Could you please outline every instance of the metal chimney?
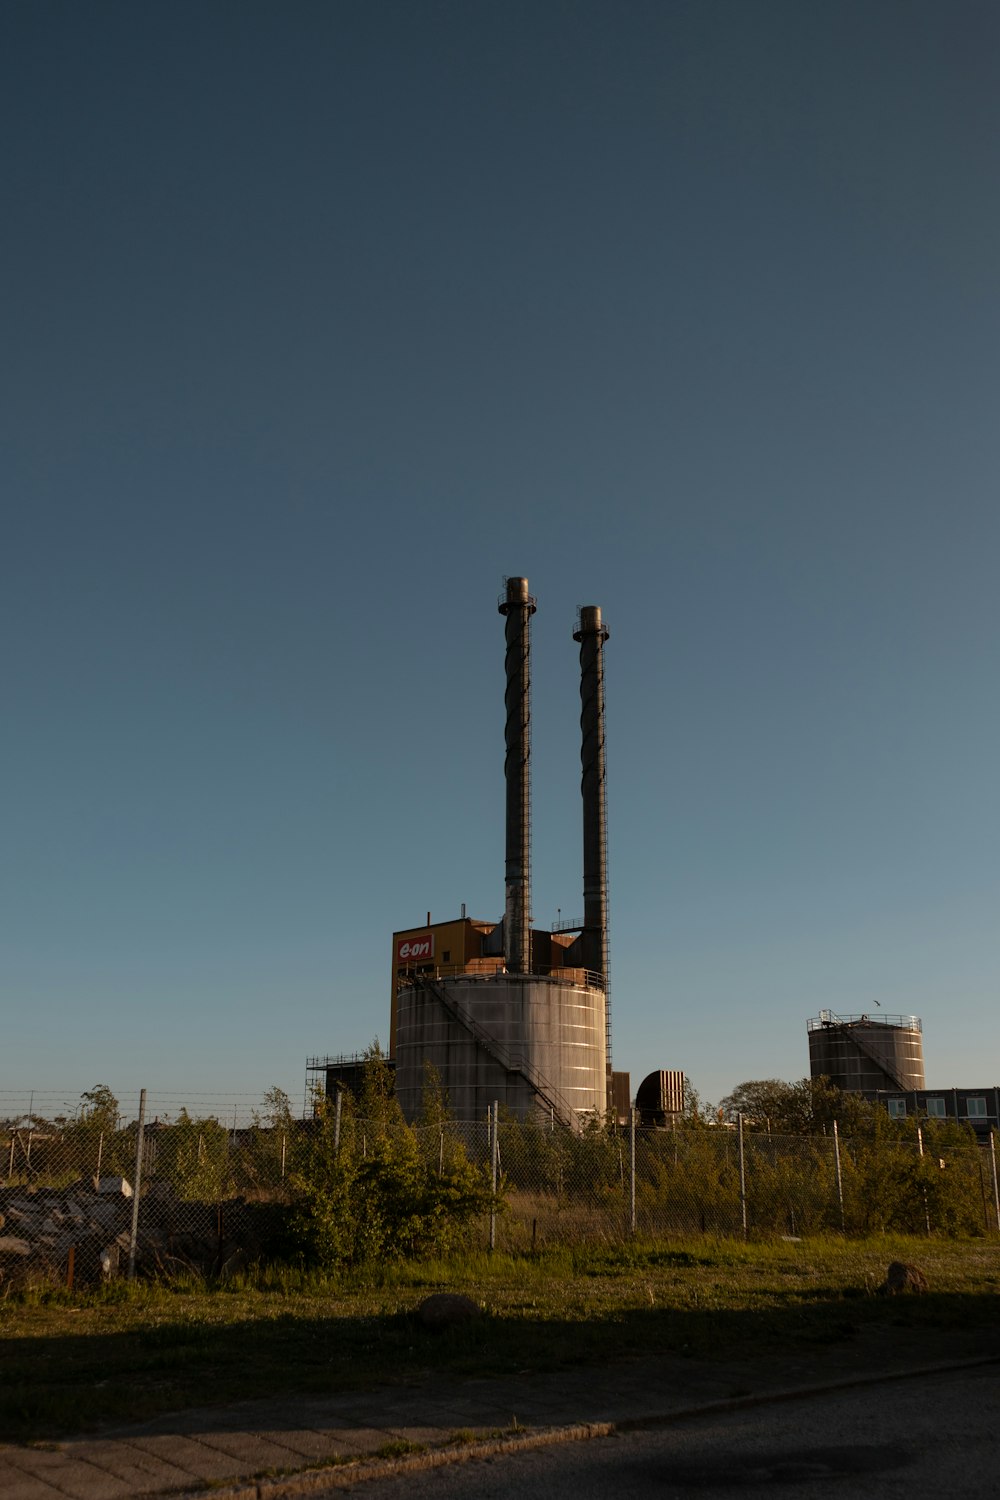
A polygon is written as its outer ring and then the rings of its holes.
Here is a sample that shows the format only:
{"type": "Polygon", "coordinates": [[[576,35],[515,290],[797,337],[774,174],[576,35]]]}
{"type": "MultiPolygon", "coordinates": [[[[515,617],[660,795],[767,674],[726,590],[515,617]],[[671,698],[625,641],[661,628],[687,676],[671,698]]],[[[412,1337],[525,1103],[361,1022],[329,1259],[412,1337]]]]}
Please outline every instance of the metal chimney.
{"type": "Polygon", "coordinates": [[[599,606],[583,606],[573,638],[580,644],[581,686],[582,774],[584,881],[584,925],[581,944],[584,966],[600,975],[602,986],[607,987],[608,955],[608,899],[603,645],[609,637],[599,606]]]}
{"type": "Polygon", "coordinates": [[[530,617],[536,610],[536,602],[528,590],[528,579],[521,577],[506,578],[506,590],[499,603],[499,612],[505,616],[506,721],[505,725],[506,833],[504,956],[508,971],[527,974],[531,967],[530,856],[530,786],[529,769],[530,747],[530,617]]]}

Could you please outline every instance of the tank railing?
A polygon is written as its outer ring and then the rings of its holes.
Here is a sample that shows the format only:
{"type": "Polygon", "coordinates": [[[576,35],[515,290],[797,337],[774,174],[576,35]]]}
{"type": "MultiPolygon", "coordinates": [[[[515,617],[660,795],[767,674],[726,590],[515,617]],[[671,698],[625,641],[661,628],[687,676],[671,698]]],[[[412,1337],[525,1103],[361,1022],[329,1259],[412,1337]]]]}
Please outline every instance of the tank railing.
{"type": "Polygon", "coordinates": [[[514,608],[529,607],[533,614],[537,609],[537,597],[528,594],[521,598],[511,601],[506,594],[507,576],[503,578],[504,590],[498,596],[497,603],[499,612],[503,612],[505,606],[512,604],[514,608]]]}
{"type": "Polygon", "coordinates": [[[338,1067],[357,1066],[363,1065],[369,1061],[369,1057],[363,1053],[355,1053],[332,1056],[316,1056],[307,1058],[306,1065],[307,1071],[338,1067]]]}
{"type": "Polygon", "coordinates": [[[574,1128],[575,1110],[556,1088],[536,1069],[527,1063],[523,1057],[515,1057],[460,1006],[453,1001],[446,991],[426,975],[414,976],[417,987],[425,988],[435,995],[445,1009],[506,1072],[520,1074],[528,1083],[537,1097],[550,1109],[554,1117],[569,1128],[574,1128]]]}
{"type": "MultiPolygon", "coordinates": [[[[596,971],[588,970],[573,964],[538,966],[527,974],[507,969],[502,959],[497,956],[496,967],[482,970],[460,964],[450,965],[439,965],[423,969],[397,969],[397,979],[399,983],[415,983],[427,978],[434,979],[455,978],[476,981],[505,981],[543,977],[554,983],[583,986],[603,990],[605,986],[604,976],[596,971]],[[571,976],[582,975],[582,980],[571,976]]],[[[492,961],[486,958],[483,963],[492,961]]]]}
{"type": "Polygon", "coordinates": [[[880,1009],[874,1013],[864,1013],[848,1015],[840,1015],[829,1010],[824,1010],[816,1017],[807,1021],[807,1031],[836,1028],[847,1025],[852,1026],[870,1025],[876,1027],[888,1026],[922,1032],[921,1018],[914,1016],[884,1014],[880,1009]]]}

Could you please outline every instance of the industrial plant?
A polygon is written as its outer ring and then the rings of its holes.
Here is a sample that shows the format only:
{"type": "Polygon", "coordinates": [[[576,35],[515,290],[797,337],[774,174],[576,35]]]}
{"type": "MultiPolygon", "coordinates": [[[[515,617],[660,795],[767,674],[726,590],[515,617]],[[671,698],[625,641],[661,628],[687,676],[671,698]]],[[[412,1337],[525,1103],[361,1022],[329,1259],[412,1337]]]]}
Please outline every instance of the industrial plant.
{"type": "Polygon", "coordinates": [[[609,635],[598,606],[583,607],[574,636],[580,647],[581,693],[584,916],[579,928],[546,931],[531,926],[531,622],[537,606],[524,577],[511,577],[498,604],[505,621],[505,742],[506,824],[504,917],[496,924],[468,920],[394,934],[391,1050],[395,1059],[397,1096],[408,1119],[418,1113],[429,1064],[444,1083],[452,1109],[461,1118],[481,1118],[494,1101],[520,1119],[539,1112],[570,1126],[604,1114],[612,1101],[609,1063],[606,798],[603,649],[609,635]]]}
{"type": "MultiPolygon", "coordinates": [[[[608,972],[608,890],[604,682],[604,647],[610,635],[599,606],[582,606],[572,638],[579,644],[581,713],[583,920],[546,930],[531,925],[531,622],[538,606],[525,577],[509,577],[498,603],[505,636],[505,905],[500,921],[473,920],[463,911],[457,919],[405,929],[393,933],[389,1054],[395,1069],[397,1097],[408,1120],[418,1115],[428,1078],[438,1079],[457,1118],[483,1118],[495,1103],[516,1118],[540,1117],[576,1129],[611,1110],[623,1117],[629,1109],[629,1075],[612,1073],[608,972]]],[[[307,1066],[325,1074],[327,1089],[351,1082],[352,1064],[344,1058],[314,1058],[307,1066]]]]}

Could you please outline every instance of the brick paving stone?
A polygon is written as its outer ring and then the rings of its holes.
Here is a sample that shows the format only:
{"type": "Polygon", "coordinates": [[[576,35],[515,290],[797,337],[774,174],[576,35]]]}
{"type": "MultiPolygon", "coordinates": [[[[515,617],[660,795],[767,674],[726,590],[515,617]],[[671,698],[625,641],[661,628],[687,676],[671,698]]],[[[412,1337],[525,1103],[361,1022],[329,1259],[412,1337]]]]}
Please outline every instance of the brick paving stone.
{"type": "Polygon", "coordinates": [[[339,1444],[339,1433],[336,1428],[320,1431],[310,1428],[268,1429],[261,1430],[258,1434],[263,1440],[286,1445],[307,1462],[316,1462],[340,1456],[343,1444],[339,1444]]]}
{"type": "MultiPolygon", "coordinates": [[[[56,1449],[34,1448],[16,1448],[4,1453],[4,1469],[25,1475],[45,1485],[63,1496],[72,1496],[74,1500],[120,1500],[133,1494],[132,1488],[100,1466],[87,1460],[76,1460],[68,1444],[56,1449]]],[[[5,1486],[2,1500],[7,1500],[5,1486]]]]}
{"type": "Polygon", "coordinates": [[[21,1471],[25,1476],[44,1484],[50,1495],[53,1491],[72,1500],[131,1500],[135,1493],[133,1487],[101,1467],[63,1452],[25,1448],[17,1450],[16,1462],[10,1462],[10,1468],[21,1471]]]}
{"type": "Polygon", "coordinates": [[[40,1478],[33,1476],[6,1463],[0,1454],[0,1493],[4,1500],[65,1500],[65,1491],[58,1490],[40,1478]]]}
{"type": "Polygon", "coordinates": [[[199,1441],[181,1434],[155,1434],[135,1437],[130,1440],[131,1445],[182,1468],[193,1477],[200,1480],[217,1480],[239,1477],[252,1470],[242,1467],[218,1449],[214,1449],[199,1441]]]}
{"type": "Polygon", "coordinates": [[[424,1446],[437,1445],[444,1443],[450,1435],[451,1429],[434,1426],[414,1425],[407,1425],[393,1426],[386,1429],[390,1441],[404,1441],[424,1446]]]}
{"type": "Polygon", "coordinates": [[[32,1445],[12,1446],[2,1449],[2,1457],[5,1463],[16,1470],[21,1469],[44,1478],[46,1471],[60,1471],[65,1465],[65,1457],[62,1446],[37,1447],[32,1445]]]}
{"type": "Polygon", "coordinates": [[[67,1445],[65,1457],[96,1464],[131,1485],[134,1493],[140,1493],[144,1490],[174,1488],[186,1483],[193,1477],[191,1471],[176,1463],[168,1462],[164,1457],[151,1454],[129,1441],[119,1439],[112,1441],[84,1442],[67,1445]]]}
{"type": "Polygon", "coordinates": [[[349,1423],[330,1431],[335,1431],[335,1440],[345,1454],[349,1456],[376,1452],[392,1441],[386,1430],[382,1428],[373,1428],[349,1423]]]}
{"type": "Polygon", "coordinates": [[[283,1443],[267,1441],[256,1433],[231,1430],[206,1432],[199,1438],[200,1442],[238,1461],[242,1473],[253,1473],[276,1468],[281,1469],[290,1467],[294,1464],[296,1457],[295,1451],[283,1443]]]}

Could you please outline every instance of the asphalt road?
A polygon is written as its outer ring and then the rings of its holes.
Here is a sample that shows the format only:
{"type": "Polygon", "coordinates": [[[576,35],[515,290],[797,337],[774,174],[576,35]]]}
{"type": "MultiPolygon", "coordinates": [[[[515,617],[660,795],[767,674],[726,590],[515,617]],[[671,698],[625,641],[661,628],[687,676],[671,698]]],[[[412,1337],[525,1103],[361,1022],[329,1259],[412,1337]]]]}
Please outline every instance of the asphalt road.
{"type": "Polygon", "coordinates": [[[962,1500],[993,1500],[1000,1495],[1000,1367],[991,1365],[974,1370],[870,1385],[854,1390],[686,1420],[659,1429],[563,1444],[364,1483],[364,1500],[537,1500],[540,1495],[592,1500],[726,1500],[733,1496],[803,1495],[808,1500],[844,1500],[855,1496],[873,1500],[940,1500],[954,1495],[962,1500]]]}

